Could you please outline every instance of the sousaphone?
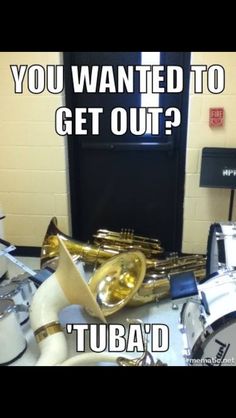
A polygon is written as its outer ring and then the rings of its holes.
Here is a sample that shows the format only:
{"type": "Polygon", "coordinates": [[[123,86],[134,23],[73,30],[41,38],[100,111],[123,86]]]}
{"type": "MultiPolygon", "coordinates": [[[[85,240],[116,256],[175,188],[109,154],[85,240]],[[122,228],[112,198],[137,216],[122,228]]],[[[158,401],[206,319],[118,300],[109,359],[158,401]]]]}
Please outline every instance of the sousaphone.
{"type": "Polygon", "coordinates": [[[140,287],[146,271],[145,256],[140,252],[128,252],[120,254],[108,261],[96,271],[88,283],[80,273],[62,239],[58,238],[60,255],[57,269],[38,289],[35,294],[30,309],[30,319],[32,328],[37,341],[40,347],[41,353],[36,365],[53,365],[61,363],[68,357],[67,344],[63,330],[59,322],[59,312],[68,305],[75,304],[82,305],[89,314],[98,318],[102,321],[106,323],[106,317],[116,312],[127,304],[140,287]]]}

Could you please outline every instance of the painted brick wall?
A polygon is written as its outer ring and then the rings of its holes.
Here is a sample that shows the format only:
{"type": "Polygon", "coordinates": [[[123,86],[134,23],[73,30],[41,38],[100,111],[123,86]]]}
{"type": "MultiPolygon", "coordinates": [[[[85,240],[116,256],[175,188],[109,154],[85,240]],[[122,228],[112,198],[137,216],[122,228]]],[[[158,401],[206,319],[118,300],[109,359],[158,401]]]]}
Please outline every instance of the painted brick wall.
{"type": "MultiPolygon", "coordinates": [[[[10,53],[0,52],[0,59],[0,203],[7,217],[5,221],[5,238],[17,245],[40,246],[50,218],[55,215],[58,217],[60,228],[69,234],[69,225],[67,155],[65,139],[57,135],[54,130],[54,116],[56,108],[63,104],[63,94],[53,95],[47,92],[39,95],[34,95],[25,90],[23,95],[14,95],[14,85],[9,66],[12,64],[39,65],[60,64],[61,57],[59,53],[33,52],[10,53]]],[[[205,189],[199,187],[199,180],[201,151],[204,146],[217,146],[236,147],[236,53],[220,52],[216,53],[194,52],[192,56],[192,64],[203,64],[209,66],[213,64],[220,64],[224,66],[226,74],[226,87],[224,92],[219,95],[213,95],[205,88],[203,94],[194,94],[190,91],[190,99],[185,188],[183,244],[182,251],[192,253],[192,252],[205,253],[209,227],[212,222],[228,220],[229,191],[220,189],[205,189]],[[209,107],[225,107],[225,126],[217,129],[208,128],[208,111],[209,107]]]]}
{"type": "MultiPolygon", "coordinates": [[[[217,221],[227,221],[228,217],[228,213],[230,190],[201,188],[199,187],[202,147],[229,147],[236,148],[236,53],[232,52],[194,52],[192,55],[192,64],[205,65],[209,66],[215,64],[220,64],[225,68],[226,82],[225,90],[220,94],[211,94],[206,87],[206,77],[204,77],[204,90],[203,94],[194,94],[191,84],[189,115],[186,168],[184,210],[184,223],[182,251],[189,253],[205,253],[206,251],[208,233],[210,224],[217,221]],[[225,126],[218,128],[210,128],[208,123],[210,107],[224,107],[225,111],[225,126]]],[[[234,206],[233,219],[235,219],[235,208],[234,206]]]]}
{"type": "Polygon", "coordinates": [[[67,172],[67,153],[65,139],[57,135],[54,130],[54,118],[55,110],[63,104],[63,94],[52,94],[46,91],[40,94],[33,94],[28,91],[25,79],[23,94],[14,94],[14,84],[10,69],[11,64],[18,65],[22,64],[27,65],[39,64],[43,66],[61,63],[61,54],[57,52],[0,52],[0,198],[0,203],[6,216],[5,225],[5,238],[18,246],[41,246],[42,240],[48,224],[52,216],[57,215],[61,229],[67,233],[69,230],[67,172]]]}

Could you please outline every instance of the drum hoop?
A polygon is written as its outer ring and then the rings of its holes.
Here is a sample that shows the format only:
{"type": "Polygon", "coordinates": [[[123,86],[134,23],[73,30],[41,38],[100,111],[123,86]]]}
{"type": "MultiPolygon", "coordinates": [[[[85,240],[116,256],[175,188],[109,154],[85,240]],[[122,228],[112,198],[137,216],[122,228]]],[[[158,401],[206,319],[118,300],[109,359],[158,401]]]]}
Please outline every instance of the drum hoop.
{"type": "MultiPolygon", "coordinates": [[[[16,289],[13,289],[7,293],[3,295],[1,293],[0,295],[0,299],[7,299],[12,297],[13,296],[14,296],[19,293],[20,289],[19,290],[19,285],[14,288],[16,289]]],[[[0,291],[2,287],[4,290],[4,287],[6,286],[1,286],[0,289],[0,291]]]]}
{"type": "Polygon", "coordinates": [[[15,306],[14,301],[12,299],[6,298],[2,298],[2,300],[8,301],[8,304],[4,311],[0,312],[0,320],[4,318],[13,312],[14,312],[15,306]]]}
{"type": "Polygon", "coordinates": [[[185,302],[182,306],[180,314],[180,324],[184,325],[183,321],[183,317],[186,307],[188,303],[189,302],[185,302]]]}
{"type": "MultiPolygon", "coordinates": [[[[213,236],[215,232],[222,233],[223,233],[222,228],[220,223],[215,223],[210,226],[210,227],[207,244],[207,251],[206,270],[206,278],[201,281],[201,283],[203,283],[207,281],[210,277],[211,272],[210,271],[211,250],[212,240],[213,236]]],[[[225,263],[226,261],[225,249],[223,240],[218,240],[217,243],[218,250],[219,260],[221,260],[221,263],[225,263]]]]}
{"type": "Polygon", "coordinates": [[[223,330],[225,327],[225,325],[230,325],[236,321],[236,311],[233,311],[223,316],[215,321],[210,325],[206,327],[205,331],[200,334],[194,345],[192,350],[191,359],[201,359],[205,348],[207,344],[207,337],[211,336],[210,337],[211,340],[217,330],[223,330]]]}

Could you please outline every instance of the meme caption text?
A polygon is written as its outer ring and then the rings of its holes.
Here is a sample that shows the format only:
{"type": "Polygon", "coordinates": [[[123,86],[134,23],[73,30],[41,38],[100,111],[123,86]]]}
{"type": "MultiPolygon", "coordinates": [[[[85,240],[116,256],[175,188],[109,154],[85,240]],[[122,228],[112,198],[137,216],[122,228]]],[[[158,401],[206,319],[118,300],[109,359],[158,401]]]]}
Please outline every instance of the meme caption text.
{"type": "MultiPolygon", "coordinates": [[[[144,94],[148,93],[159,94],[178,94],[183,92],[185,88],[184,81],[184,72],[181,66],[144,65],[128,66],[119,66],[115,69],[111,66],[76,66],[72,65],[69,70],[74,94],[102,94],[107,93],[112,94],[137,93],[144,94]]],[[[156,136],[160,134],[160,122],[164,120],[164,135],[171,135],[174,128],[181,126],[181,111],[176,107],[139,107],[130,107],[129,109],[121,107],[114,107],[110,112],[110,131],[113,135],[120,136],[130,133],[135,136],[144,135],[148,132],[156,136]],[[149,119],[152,128],[147,132],[149,119]]],[[[65,77],[63,65],[49,65],[45,67],[37,64],[29,66],[25,65],[10,65],[15,94],[23,94],[26,89],[31,93],[37,95],[47,91],[51,94],[61,94],[64,90],[64,81],[65,77]]],[[[100,134],[101,120],[105,113],[103,107],[76,107],[72,111],[69,107],[62,106],[55,111],[55,130],[58,135],[96,136],[100,134]]],[[[193,76],[193,93],[202,94],[205,88],[212,94],[221,94],[225,88],[225,71],[221,65],[191,65],[190,70],[193,76]]]]}
{"type": "Polygon", "coordinates": [[[111,352],[144,352],[145,350],[146,338],[148,337],[150,341],[150,347],[152,352],[164,352],[169,350],[169,329],[167,325],[163,324],[137,324],[130,324],[127,328],[121,324],[67,324],[66,329],[68,334],[75,333],[76,341],[76,352],[82,352],[86,351],[86,337],[88,341],[90,350],[98,353],[106,351],[111,352]]]}

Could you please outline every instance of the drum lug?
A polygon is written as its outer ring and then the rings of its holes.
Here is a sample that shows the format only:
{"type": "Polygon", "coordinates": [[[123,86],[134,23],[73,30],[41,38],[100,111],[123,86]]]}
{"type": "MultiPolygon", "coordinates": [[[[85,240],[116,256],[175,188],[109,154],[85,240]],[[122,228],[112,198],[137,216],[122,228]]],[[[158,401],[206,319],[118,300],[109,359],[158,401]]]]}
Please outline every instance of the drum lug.
{"type": "Polygon", "coordinates": [[[182,351],[184,352],[182,353],[184,358],[187,359],[191,358],[191,356],[190,352],[188,348],[186,348],[182,351]]]}
{"type": "Polygon", "coordinates": [[[200,314],[199,319],[202,324],[205,325],[206,321],[206,319],[204,315],[205,314],[200,314]]]}
{"type": "Polygon", "coordinates": [[[29,310],[28,306],[27,306],[23,304],[16,304],[14,308],[15,312],[28,312],[29,310]]]}
{"type": "Polygon", "coordinates": [[[185,328],[183,324],[179,324],[178,326],[178,330],[183,334],[185,333],[185,328]]]}

